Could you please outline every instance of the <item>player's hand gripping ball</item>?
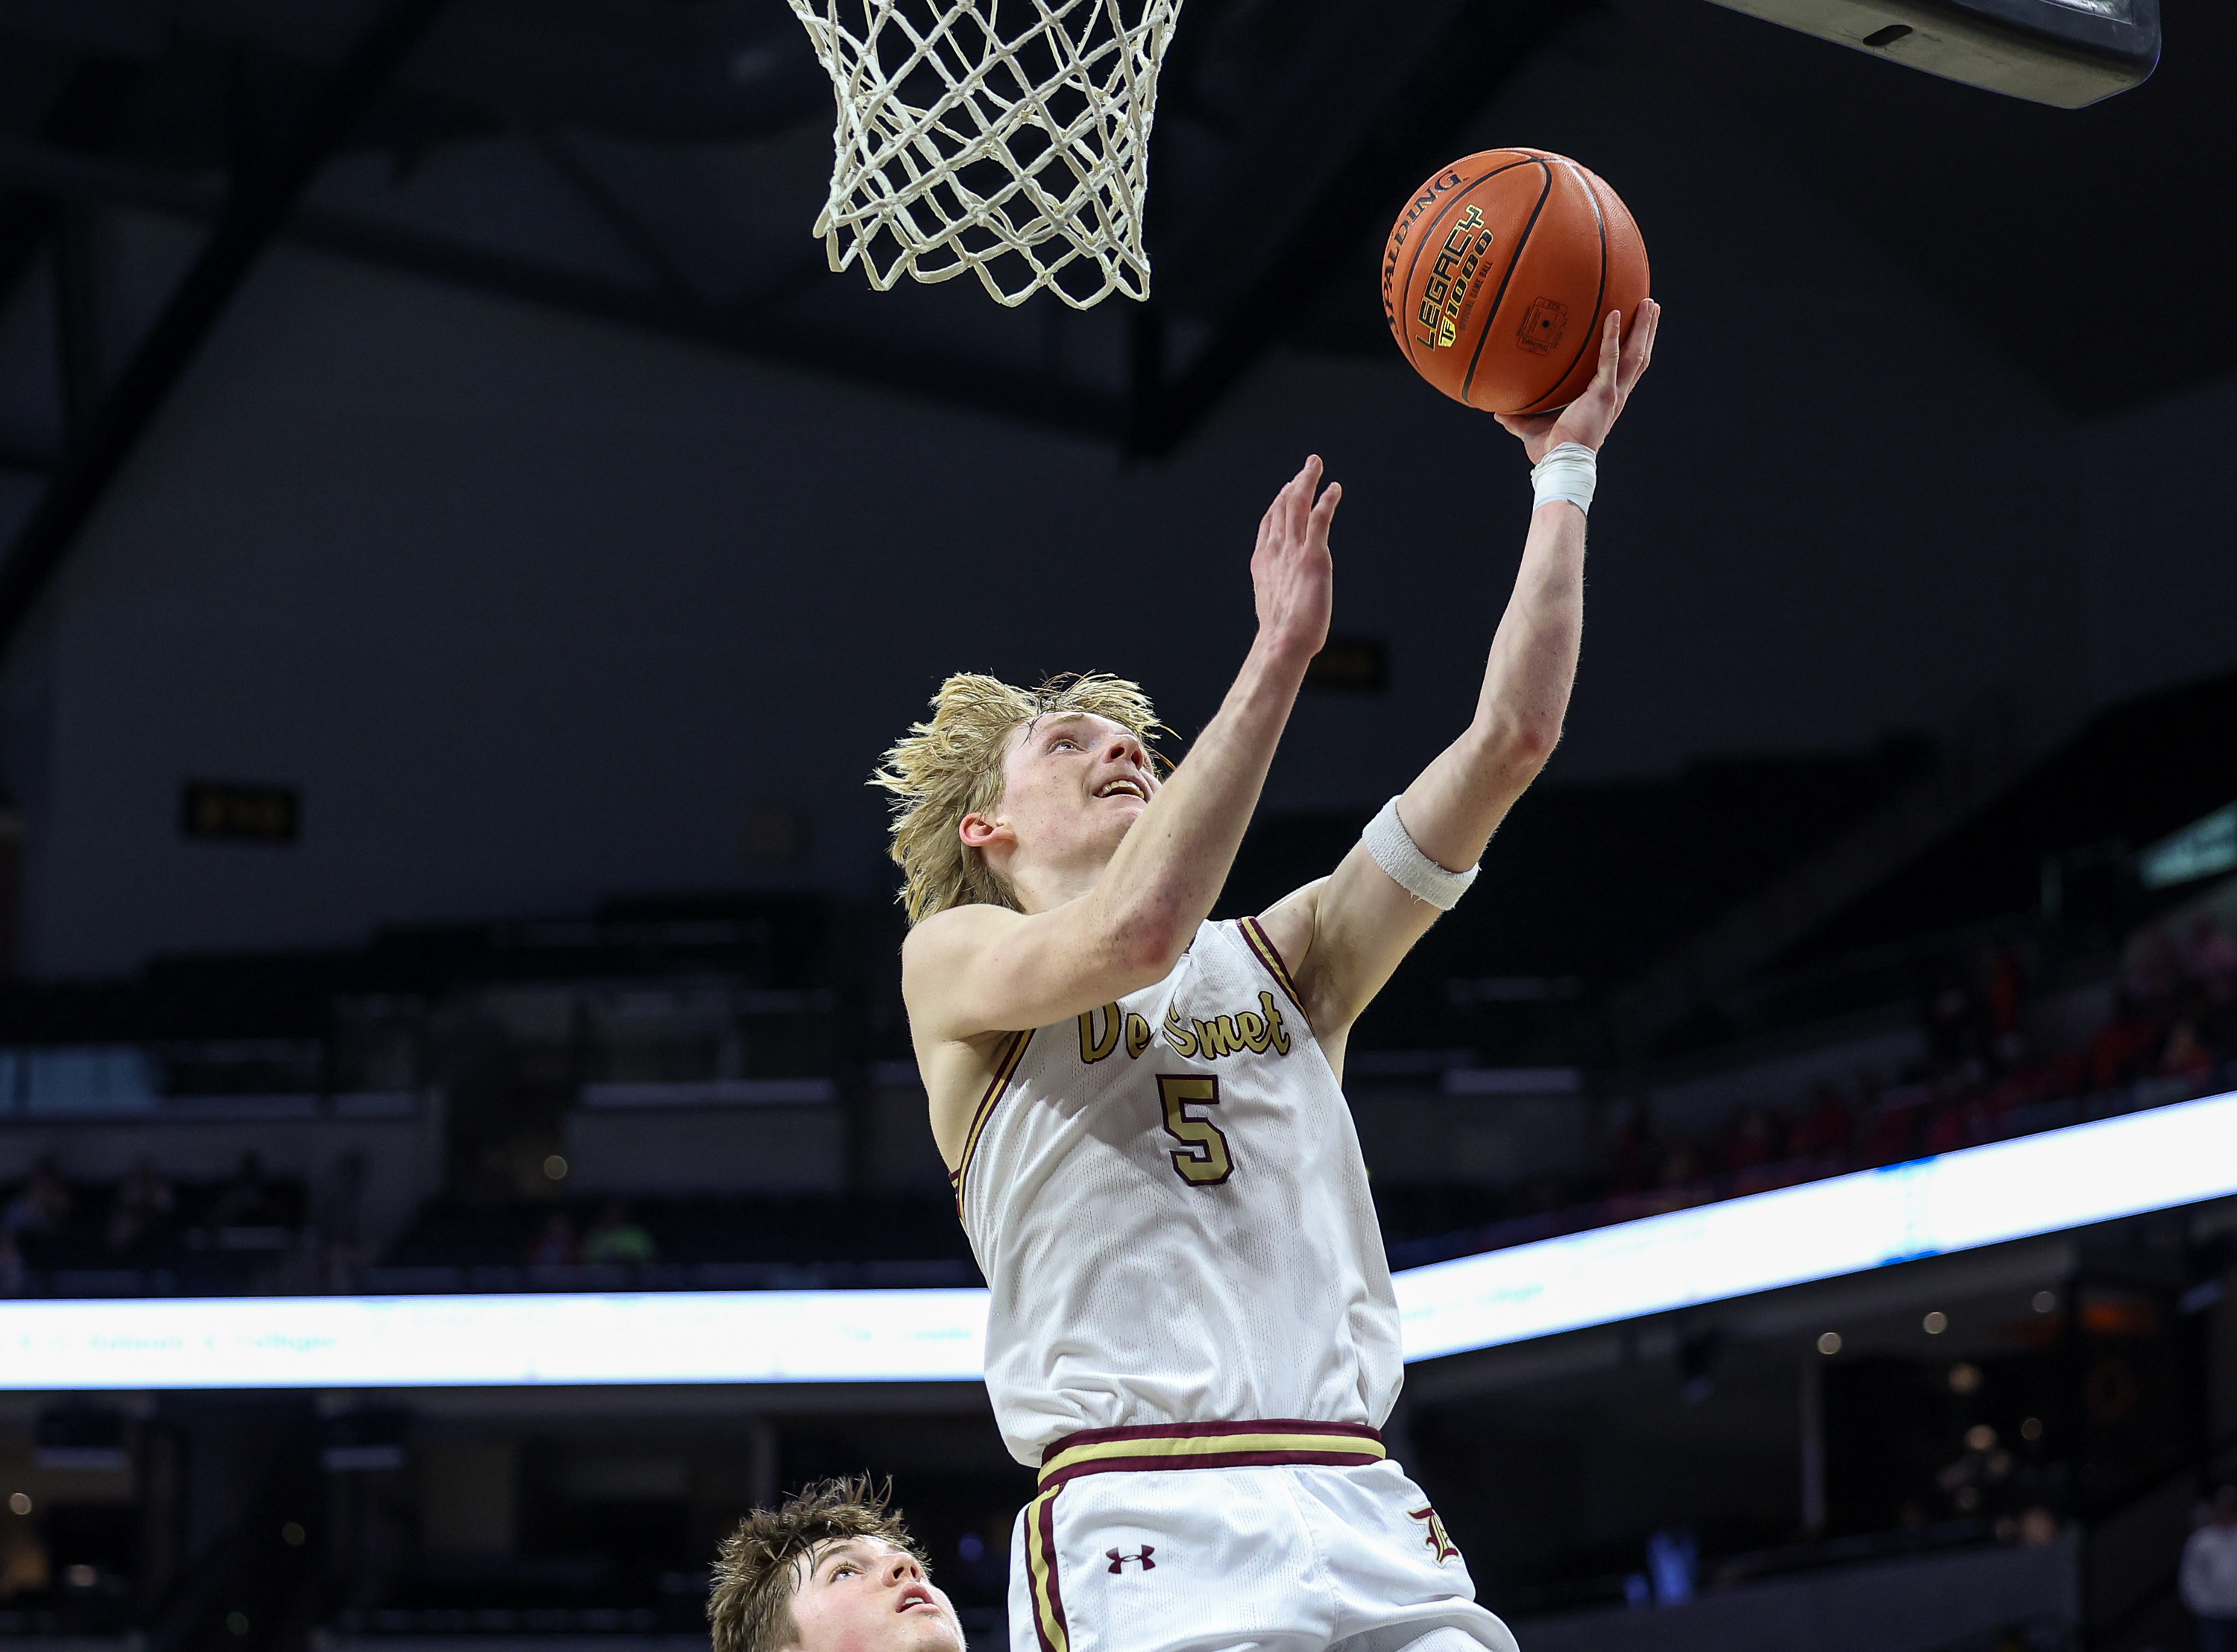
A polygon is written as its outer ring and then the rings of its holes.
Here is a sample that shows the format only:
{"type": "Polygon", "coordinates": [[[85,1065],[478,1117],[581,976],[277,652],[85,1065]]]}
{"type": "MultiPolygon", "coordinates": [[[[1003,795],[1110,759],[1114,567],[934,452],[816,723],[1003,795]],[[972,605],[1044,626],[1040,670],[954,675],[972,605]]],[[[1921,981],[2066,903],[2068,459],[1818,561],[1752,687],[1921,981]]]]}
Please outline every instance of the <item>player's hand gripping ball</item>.
{"type": "Polygon", "coordinates": [[[1612,311],[1621,312],[1626,336],[1651,286],[1647,257],[1639,229],[1623,202],[1603,181],[1565,156],[1508,148],[1474,154],[1436,173],[1416,191],[1393,227],[1382,263],[1382,296],[1392,334],[1416,372],[1441,392],[1473,407],[1496,413],[1533,414],[1561,408],[1581,394],[1595,373],[1602,320],[1612,311]]]}

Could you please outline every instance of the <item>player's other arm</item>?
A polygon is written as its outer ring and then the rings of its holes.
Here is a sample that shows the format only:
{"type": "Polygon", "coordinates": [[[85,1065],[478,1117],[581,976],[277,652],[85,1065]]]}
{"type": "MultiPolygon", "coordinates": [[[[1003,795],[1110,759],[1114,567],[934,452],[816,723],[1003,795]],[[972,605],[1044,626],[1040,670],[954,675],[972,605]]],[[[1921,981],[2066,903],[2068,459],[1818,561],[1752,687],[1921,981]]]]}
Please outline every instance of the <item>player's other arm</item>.
{"type": "MultiPolygon", "coordinates": [[[[919,924],[903,946],[904,993],[920,1051],[930,1044],[1052,1024],[1155,983],[1169,974],[1208,913],[1226,878],[1310,661],[1325,641],[1331,598],[1328,530],[1342,492],[1335,484],[1316,495],[1323,468],[1316,456],[1282,490],[1261,522],[1251,566],[1259,629],[1219,712],[1127,832],[1088,889],[1046,910],[1023,913],[982,904],[953,908],[919,924]]],[[[965,831],[1006,832],[998,808],[992,821],[967,818],[965,831]]]]}
{"type": "MultiPolygon", "coordinates": [[[[1464,733],[1434,760],[1403,793],[1398,805],[1400,819],[1420,851],[1449,871],[1475,865],[1501,819],[1544,766],[1561,734],[1580,643],[1586,517],[1575,504],[1557,499],[1534,510],[1514,591],[1495,633],[1474,716],[1464,733]]],[[[1294,893],[1263,917],[1270,937],[1289,962],[1318,1038],[1340,1054],[1343,1036],[1439,913],[1393,881],[1362,843],[1355,846],[1331,876],[1294,893]]],[[[1554,446],[1573,441],[1598,451],[1651,357],[1660,310],[1651,300],[1642,306],[1627,341],[1613,314],[1604,326],[1599,371],[1585,394],[1557,415],[1500,419],[1535,463],[1554,446]]]]}

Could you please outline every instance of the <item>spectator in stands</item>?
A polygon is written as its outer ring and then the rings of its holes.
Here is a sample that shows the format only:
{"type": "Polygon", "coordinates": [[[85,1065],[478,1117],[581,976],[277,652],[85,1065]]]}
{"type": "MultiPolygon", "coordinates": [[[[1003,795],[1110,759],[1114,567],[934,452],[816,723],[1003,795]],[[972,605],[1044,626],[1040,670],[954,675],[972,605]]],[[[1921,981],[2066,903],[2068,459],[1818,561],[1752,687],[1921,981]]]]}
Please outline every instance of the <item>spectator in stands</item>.
{"type": "Polygon", "coordinates": [[[960,1623],[946,1596],[930,1584],[923,1551],[887,1504],[888,1497],[864,1478],[813,1484],[772,1511],[756,1509],[720,1546],[707,1611],[715,1652],[965,1652],[960,1623]]]}
{"type": "Polygon", "coordinates": [[[2163,926],[2155,923],[2137,931],[2124,945],[2121,965],[2122,987],[2135,1001],[2149,1005],[2174,992],[2184,976],[2184,960],[2163,926]]]}
{"type": "Polygon", "coordinates": [[[1657,1185],[1665,1151],[1654,1135],[1646,1102],[1639,1101],[1627,1107],[1621,1116],[1610,1148],[1611,1173],[1608,1191],[1616,1195],[1639,1193],[1657,1185]]]}
{"type": "Polygon", "coordinates": [[[608,1201],[602,1209],[597,1221],[583,1238],[580,1260],[588,1264],[645,1264],[658,1260],[658,1247],[648,1230],[630,1220],[624,1208],[617,1201],[608,1201]]]}
{"type": "Polygon", "coordinates": [[[2193,926],[2185,961],[2187,972],[2191,981],[2204,991],[2210,1003],[2224,1005],[2237,997],[2237,939],[2234,941],[2212,913],[2200,914],[2193,926]]]}
{"type": "Polygon", "coordinates": [[[1939,1155],[1957,1150],[1967,1145],[1964,1109],[1956,1102],[1946,1102],[1934,1108],[1927,1116],[1919,1150],[1927,1155],[1939,1155]]]}
{"type": "Polygon", "coordinates": [[[1691,1145],[1681,1140],[1670,1145],[1662,1158],[1654,1206],[1660,1210],[1674,1210],[1701,1203],[1712,1196],[1710,1190],[1701,1185],[1706,1178],[1700,1160],[1691,1145]]]}
{"type": "Polygon", "coordinates": [[[1816,1158],[1844,1158],[1855,1132],[1851,1114],[1834,1085],[1822,1081],[1814,1089],[1808,1109],[1794,1128],[1792,1146],[1797,1155],[1816,1158]]]}
{"type": "Polygon", "coordinates": [[[2088,1081],[2094,1090],[2114,1089],[2135,1076],[2139,1067],[2154,1043],[2154,1023],[2124,989],[2116,995],[2114,1015],[2090,1042],[2088,1061],[2088,1081]]]}
{"type": "Polygon", "coordinates": [[[1978,1058],[1980,1037],[1974,999],[1956,968],[1944,964],[1927,993],[1922,1016],[1930,1070],[1934,1074],[1955,1073],[1978,1058]]]}
{"type": "Polygon", "coordinates": [[[1983,959],[1984,990],[1983,1009],[1990,1056],[1998,1068],[2009,1070],[2026,1058],[2027,1043],[2023,1022],[2025,994],[2025,972],[2018,953],[2011,945],[1998,944],[1988,948],[1983,959]]]}
{"type": "Polygon", "coordinates": [[[1761,1107],[1748,1107],[1740,1113],[1724,1146],[1725,1169],[1737,1174],[1765,1167],[1781,1156],[1782,1143],[1778,1140],[1772,1116],[1761,1107]]]}
{"type": "Polygon", "coordinates": [[[1861,1162],[1867,1166],[1879,1166],[1903,1162],[1912,1155],[1917,1123],[1917,1110],[1915,1106],[1891,1104],[1891,1096],[1883,1096],[1873,1116],[1861,1149],[1861,1162]]]}
{"type": "Polygon", "coordinates": [[[260,1154],[253,1149],[244,1152],[236,1175],[219,1188],[211,1205],[208,1220],[212,1227],[267,1227],[279,1225],[277,1202],[260,1154]]]}
{"type": "Polygon", "coordinates": [[[2212,1518],[2193,1533],[2184,1549],[2179,1570],[2179,1589],[2183,1603],[2194,1617],[2201,1652],[2237,1652],[2237,1485],[2223,1484],[2212,1501],[2212,1518]]]}
{"type": "Polygon", "coordinates": [[[47,1236],[57,1231],[70,1213],[74,1198],[51,1156],[38,1160],[24,1186],[0,1213],[0,1227],[20,1243],[24,1238],[47,1236]]]}
{"type": "Polygon", "coordinates": [[[2168,1076],[2194,1076],[2210,1071],[2214,1065],[2214,1057],[2202,1041],[2195,1022],[2187,1015],[2178,1019],[2170,1031],[2159,1063],[2158,1071],[2168,1076]]]}
{"type": "Polygon", "coordinates": [[[532,1266],[563,1267],[575,1265],[578,1260],[578,1246],[573,1221],[564,1211],[555,1211],[548,1218],[528,1248],[525,1260],[532,1266]]]}
{"type": "Polygon", "coordinates": [[[120,1185],[112,1202],[105,1237],[106,1247],[112,1255],[122,1257],[144,1248],[175,1207],[175,1194],[169,1183],[158,1173],[151,1161],[144,1157],[136,1162],[120,1185]]]}

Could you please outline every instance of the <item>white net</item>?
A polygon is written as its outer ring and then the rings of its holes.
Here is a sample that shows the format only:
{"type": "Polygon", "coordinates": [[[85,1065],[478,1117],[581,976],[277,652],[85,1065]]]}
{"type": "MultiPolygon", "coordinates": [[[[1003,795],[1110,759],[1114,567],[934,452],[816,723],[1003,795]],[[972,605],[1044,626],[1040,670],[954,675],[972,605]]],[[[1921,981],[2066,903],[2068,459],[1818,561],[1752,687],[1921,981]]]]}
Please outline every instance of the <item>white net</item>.
{"type": "Polygon", "coordinates": [[[1083,310],[1117,292],[1138,300],[1147,296],[1151,268],[1143,244],[1143,214],[1157,76],[1182,0],[791,0],[836,89],[835,158],[828,200],[815,225],[835,272],[859,262],[874,289],[887,291],[905,275],[935,283],[972,272],[998,302],[1015,306],[1045,287],[1083,310]]]}

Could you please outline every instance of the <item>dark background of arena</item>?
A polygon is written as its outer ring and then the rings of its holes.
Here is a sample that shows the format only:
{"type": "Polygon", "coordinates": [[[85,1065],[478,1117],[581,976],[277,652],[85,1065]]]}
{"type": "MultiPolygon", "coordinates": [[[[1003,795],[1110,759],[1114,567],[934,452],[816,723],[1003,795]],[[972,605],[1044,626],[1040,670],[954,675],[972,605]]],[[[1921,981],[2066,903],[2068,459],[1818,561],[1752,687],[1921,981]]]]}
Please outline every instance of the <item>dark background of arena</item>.
{"type": "MultiPolygon", "coordinates": [[[[1189,0],[1165,74],[1154,154],[1152,304],[997,308],[970,282],[872,294],[808,235],[828,170],[829,88],[778,0],[0,0],[0,1290],[25,1298],[975,1283],[923,1123],[895,988],[899,922],[868,768],[947,670],[1112,669],[1148,684],[1185,750],[1248,641],[1247,548],[1264,501],[1310,449],[1344,482],[1336,643],[1300,704],[1222,911],[1246,912],[1319,872],[1466,718],[1527,516],[1514,444],[1406,372],[1382,329],[1375,256],[1413,181],[1468,148],[1519,142],[1576,155],[1620,189],[1645,229],[1667,320],[1654,372],[1608,451],[1594,525],[1585,659],[1565,744],[1495,844],[1481,882],[1358,1029],[1349,1080],[1394,1262],[1403,1267],[2188,1098],[2237,1083],[2237,329],[2229,325],[2237,26],[2222,8],[2169,0],[2166,63],[2142,89],[2069,114],[1941,83],[1690,0],[1189,0]]],[[[1391,1435],[1526,1645],[2176,1646],[2173,1555],[2237,1432],[2236,1213],[2210,1207],[1415,1369],[1391,1435]]],[[[821,1473],[888,1472],[983,1650],[1000,1640],[1009,1518],[1029,1484],[969,1386],[0,1397],[0,1643],[274,1652],[520,1652],[528,1641],[686,1652],[713,1543],[742,1510],[821,1473]]]]}

